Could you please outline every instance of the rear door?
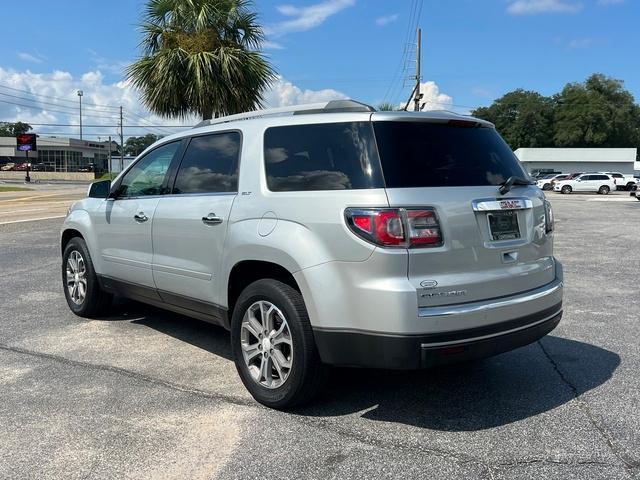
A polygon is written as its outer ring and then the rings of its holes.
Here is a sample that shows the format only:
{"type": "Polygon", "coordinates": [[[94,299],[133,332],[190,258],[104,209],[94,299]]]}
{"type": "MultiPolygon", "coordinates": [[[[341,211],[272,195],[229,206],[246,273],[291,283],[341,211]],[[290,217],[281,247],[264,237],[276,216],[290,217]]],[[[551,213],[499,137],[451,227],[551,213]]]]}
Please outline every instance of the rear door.
{"type": "Polygon", "coordinates": [[[164,301],[186,308],[211,314],[220,300],[216,294],[221,259],[231,208],[237,193],[241,135],[238,130],[198,136],[191,138],[178,169],[170,194],[160,198],[153,222],[153,276],[160,295],[164,301]]]}
{"type": "Polygon", "coordinates": [[[499,194],[499,185],[512,176],[529,178],[510,149],[493,128],[478,123],[455,120],[421,121],[412,116],[400,122],[397,118],[373,114],[374,126],[390,207],[432,207],[436,210],[443,238],[443,245],[438,247],[409,249],[408,277],[417,289],[419,306],[446,305],[502,297],[537,288],[554,280],[555,274],[552,252],[552,240],[545,230],[545,196],[534,186],[515,186],[505,195],[499,194]]]}

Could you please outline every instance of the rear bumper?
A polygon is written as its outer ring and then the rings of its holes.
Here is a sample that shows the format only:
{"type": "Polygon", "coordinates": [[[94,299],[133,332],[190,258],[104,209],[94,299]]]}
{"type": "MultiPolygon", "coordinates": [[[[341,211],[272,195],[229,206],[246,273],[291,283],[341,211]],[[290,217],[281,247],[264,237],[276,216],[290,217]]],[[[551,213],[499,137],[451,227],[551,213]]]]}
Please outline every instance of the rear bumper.
{"type": "Polygon", "coordinates": [[[389,369],[420,369],[490,357],[532,343],[551,332],[558,325],[562,316],[562,304],[560,303],[542,312],[502,323],[470,330],[424,335],[385,335],[385,334],[314,329],[316,343],[322,359],[326,363],[334,365],[389,369]]]}

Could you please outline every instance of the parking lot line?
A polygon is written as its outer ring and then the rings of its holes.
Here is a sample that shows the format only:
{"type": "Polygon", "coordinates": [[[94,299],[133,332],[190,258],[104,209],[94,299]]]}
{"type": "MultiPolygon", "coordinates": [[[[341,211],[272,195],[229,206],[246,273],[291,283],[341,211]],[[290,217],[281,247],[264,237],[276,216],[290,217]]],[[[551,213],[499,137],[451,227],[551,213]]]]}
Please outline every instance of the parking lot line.
{"type": "Polygon", "coordinates": [[[65,218],[66,215],[59,215],[57,216],[44,217],[38,218],[24,219],[16,220],[12,221],[0,222],[0,225],[4,225],[11,224],[28,222],[45,220],[61,218],[65,218]]]}

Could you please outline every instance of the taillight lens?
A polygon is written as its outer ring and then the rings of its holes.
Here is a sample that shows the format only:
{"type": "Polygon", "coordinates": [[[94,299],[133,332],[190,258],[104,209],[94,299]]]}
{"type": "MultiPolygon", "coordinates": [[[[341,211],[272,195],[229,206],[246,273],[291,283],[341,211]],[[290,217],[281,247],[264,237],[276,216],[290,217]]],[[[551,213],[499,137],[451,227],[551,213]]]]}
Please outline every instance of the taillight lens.
{"type": "Polygon", "coordinates": [[[544,200],[545,212],[545,232],[548,233],[552,232],[554,229],[554,216],[551,204],[548,200],[544,200]]]}
{"type": "Polygon", "coordinates": [[[347,223],[351,230],[360,237],[374,244],[386,247],[402,247],[406,248],[419,247],[436,247],[442,245],[442,234],[436,213],[433,208],[408,209],[370,208],[362,209],[348,208],[345,213],[347,223]]]}

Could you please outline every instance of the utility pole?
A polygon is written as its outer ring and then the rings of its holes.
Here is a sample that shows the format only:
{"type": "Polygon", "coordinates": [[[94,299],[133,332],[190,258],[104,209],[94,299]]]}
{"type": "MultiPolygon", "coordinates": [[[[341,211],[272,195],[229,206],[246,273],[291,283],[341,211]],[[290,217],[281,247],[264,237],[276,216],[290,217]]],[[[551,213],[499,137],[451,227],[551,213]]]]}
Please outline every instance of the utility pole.
{"type": "Polygon", "coordinates": [[[80,121],[79,125],[80,129],[80,139],[81,141],[83,137],[82,132],[82,101],[83,91],[78,89],[77,94],[79,98],[79,103],[80,111],[79,109],[80,117],[80,121]]]}
{"type": "Polygon", "coordinates": [[[422,95],[420,91],[421,83],[421,47],[422,39],[421,28],[418,28],[417,33],[417,45],[416,52],[417,56],[416,61],[416,81],[414,103],[414,111],[420,111],[420,102],[422,98],[422,95]]]}
{"type": "Polygon", "coordinates": [[[124,142],[123,137],[124,139],[123,132],[123,108],[124,107],[120,106],[120,139],[121,148],[120,163],[120,172],[122,172],[124,168],[124,142]]]}
{"type": "Polygon", "coordinates": [[[112,138],[110,135],[108,138],[109,143],[108,150],[108,168],[109,178],[111,181],[112,163],[112,138]]]}

